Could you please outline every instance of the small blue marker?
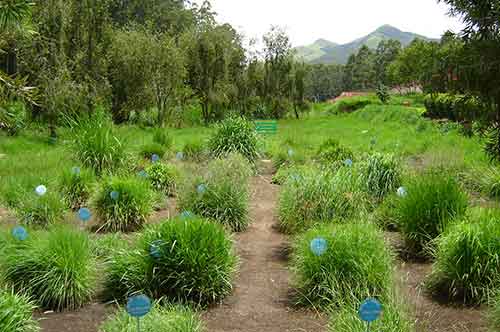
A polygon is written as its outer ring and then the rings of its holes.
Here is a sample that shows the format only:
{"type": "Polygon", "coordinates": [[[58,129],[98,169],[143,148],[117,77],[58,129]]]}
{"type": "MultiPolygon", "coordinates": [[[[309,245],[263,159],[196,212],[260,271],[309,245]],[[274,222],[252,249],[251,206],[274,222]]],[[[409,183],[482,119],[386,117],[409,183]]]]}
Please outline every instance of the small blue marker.
{"type": "Polygon", "coordinates": [[[288,152],[288,156],[291,157],[294,155],[294,151],[291,149],[289,149],[288,152]]]}
{"type": "Polygon", "coordinates": [[[310,248],[314,255],[319,256],[323,255],[327,250],[328,246],[328,244],[326,240],[323,238],[320,237],[313,239],[310,244],[310,248]]]}
{"type": "Polygon", "coordinates": [[[81,169],[80,168],[75,166],[76,167],[72,167],[72,174],[76,175],[80,175],[81,171],[81,169]]]}
{"type": "Polygon", "coordinates": [[[78,212],[78,215],[81,221],[86,222],[91,219],[91,211],[87,208],[80,208],[78,212]]]}
{"type": "Polygon", "coordinates": [[[112,191],[110,194],[110,198],[115,201],[117,201],[120,195],[119,192],[115,191],[112,191]]]}
{"type": "Polygon", "coordinates": [[[157,259],[161,258],[162,252],[166,244],[163,240],[155,240],[155,241],[151,243],[149,249],[151,258],[157,259]]]}
{"type": "Polygon", "coordinates": [[[177,160],[183,160],[184,158],[184,153],[182,152],[177,152],[176,157],[177,160]]]}
{"type": "Polygon", "coordinates": [[[126,309],[127,313],[131,316],[137,319],[137,331],[140,332],[140,318],[148,314],[151,309],[151,300],[147,296],[140,294],[142,295],[137,295],[129,298],[127,302],[126,309]]]}
{"type": "Polygon", "coordinates": [[[36,195],[37,194],[39,196],[44,196],[46,194],[47,190],[47,189],[44,185],[40,185],[35,188],[36,195]]]}
{"type": "Polygon", "coordinates": [[[348,167],[352,167],[353,163],[354,162],[350,159],[348,159],[344,161],[344,165],[348,167]]]}
{"type": "Polygon", "coordinates": [[[370,330],[370,324],[374,321],[375,321],[380,317],[382,310],[382,306],[378,300],[374,299],[366,299],[361,305],[358,312],[359,316],[362,321],[367,322],[367,332],[371,331],[370,330]]]}
{"type": "Polygon", "coordinates": [[[197,192],[200,194],[204,194],[206,192],[207,186],[204,184],[199,184],[197,187],[197,192]]]}
{"type": "Polygon", "coordinates": [[[151,158],[153,163],[158,162],[160,159],[159,155],[155,154],[153,154],[151,158]]]}
{"type": "Polygon", "coordinates": [[[24,227],[20,226],[16,226],[12,231],[12,233],[13,237],[17,240],[22,241],[26,240],[28,236],[28,233],[24,227]]]}
{"type": "Polygon", "coordinates": [[[193,217],[194,216],[192,212],[190,211],[183,211],[180,216],[181,216],[181,219],[189,219],[193,217]]]}
{"type": "Polygon", "coordinates": [[[147,176],[147,172],[144,170],[140,170],[142,171],[138,172],[138,176],[142,178],[146,178],[147,176]]]}
{"type": "Polygon", "coordinates": [[[397,191],[397,195],[402,198],[406,197],[407,196],[407,192],[405,188],[406,187],[399,187],[397,191]]]}

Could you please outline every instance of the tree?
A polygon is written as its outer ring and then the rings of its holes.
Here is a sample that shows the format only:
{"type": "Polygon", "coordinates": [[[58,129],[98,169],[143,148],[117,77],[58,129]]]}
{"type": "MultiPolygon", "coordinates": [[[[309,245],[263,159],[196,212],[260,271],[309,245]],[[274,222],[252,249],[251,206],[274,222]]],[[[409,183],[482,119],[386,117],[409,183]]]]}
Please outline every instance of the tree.
{"type": "Polygon", "coordinates": [[[299,119],[299,113],[307,108],[307,104],[305,100],[305,86],[306,72],[306,68],[305,64],[301,63],[296,63],[294,67],[293,80],[293,90],[292,95],[295,117],[296,115],[296,119],[299,119]]]}
{"type": "Polygon", "coordinates": [[[343,83],[344,73],[343,66],[332,64],[315,64],[311,65],[307,65],[306,68],[307,73],[306,78],[306,95],[307,99],[315,101],[324,101],[340,95],[344,88],[344,81],[343,83]]]}
{"type": "Polygon", "coordinates": [[[378,84],[389,85],[389,79],[387,73],[387,68],[391,62],[395,60],[401,51],[402,49],[401,43],[397,40],[390,39],[392,40],[383,40],[379,43],[375,52],[375,64],[374,62],[375,70],[375,78],[378,84]]]}

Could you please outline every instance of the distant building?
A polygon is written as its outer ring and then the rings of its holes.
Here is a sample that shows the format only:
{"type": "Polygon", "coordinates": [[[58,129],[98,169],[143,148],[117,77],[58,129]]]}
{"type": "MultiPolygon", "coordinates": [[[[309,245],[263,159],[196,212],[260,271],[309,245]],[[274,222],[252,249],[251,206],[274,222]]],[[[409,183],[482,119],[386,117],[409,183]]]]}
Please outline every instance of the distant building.
{"type": "Polygon", "coordinates": [[[329,100],[329,102],[334,103],[342,99],[351,97],[362,96],[366,96],[370,94],[366,92],[354,92],[350,91],[352,92],[343,92],[337,97],[333,99],[329,100]]]}

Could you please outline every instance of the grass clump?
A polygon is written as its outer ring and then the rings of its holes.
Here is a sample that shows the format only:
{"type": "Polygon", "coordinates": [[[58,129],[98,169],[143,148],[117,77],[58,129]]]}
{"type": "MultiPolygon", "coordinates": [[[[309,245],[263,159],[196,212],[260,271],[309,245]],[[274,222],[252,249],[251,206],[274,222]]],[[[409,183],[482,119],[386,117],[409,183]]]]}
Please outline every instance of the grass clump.
{"type": "Polygon", "coordinates": [[[32,318],[32,313],[35,308],[27,296],[15,294],[11,291],[0,289],[0,331],[5,332],[35,332],[39,331],[38,323],[32,318]]]}
{"type": "MultiPolygon", "coordinates": [[[[190,309],[186,307],[170,305],[162,306],[158,303],[155,303],[150,311],[145,317],[141,319],[141,330],[146,331],[190,332],[201,332],[204,330],[199,316],[190,309]]],[[[124,309],[120,309],[117,313],[107,319],[102,325],[99,330],[101,332],[136,332],[137,328],[137,323],[136,319],[130,316],[124,309]]]]}
{"type": "Polygon", "coordinates": [[[280,167],[272,179],[272,184],[283,185],[288,181],[291,180],[299,180],[303,177],[310,172],[315,172],[311,165],[291,165],[284,167],[280,167]]]}
{"type": "Polygon", "coordinates": [[[179,196],[179,209],[182,211],[191,211],[197,215],[217,221],[233,231],[237,232],[245,230],[249,224],[248,211],[249,197],[248,178],[252,171],[247,160],[236,155],[231,155],[225,159],[214,160],[208,167],[208,171],[206,175],[188,181],[184,184],[179,196]]]}
{"type": "Polygon", "coordinates": [[[396,202],[395,211],[398,227],[401,231],[405,240],[407,247],[411,254],[422,256],[429,256],[428,250],[431,246],[433,240],[441,234],[451,221],[465,213],[468,203],[467,196],[453,177],[442,172],[435,171],[431,171],[414,178],[410,181],[406,189],[407,195],[396,202]]]}
{"type": "Polygon", "coordinates": [[[358,303],[368,297],[386,298],[392,282],[391,271],[392,257],[384,242],[381,232],[374,226],[370,224],[349,224],[339,224],[323,225],[311,229],[298,237],[294,246],[292,262],[292,269],[294,273],[294,284],[298,292],[298,303],[306,305],[312,305],[325,308],[347,304],[358,303]],[[311,250],[311,242],[319,237],[325,240],[327,244],[326,251],[319,256],[311,250]]]}
{"type": "Polygon", "coordinates": [[[159,158],[163,158],[166,153],[167,149],[166,147],[158,143],[152,143],[142,146],[140,154],[145,158],[147,159],[151,159],[153,155],[157,155],[159,158]]]}
{"type": "Polygon", "coordinates": [[[110,258],[109,265],[108,278],[106,284],[108,295],[120,300],[136,292],[143,292],[156,299],[163,297],[173,301],[190,302],[203,305],[219,301],[231,291],[232,287],[231,282],[235,270],[236,258],[233,253],[231,240],[221,225],[193,216],[187,220],[179,217],[147,228],[132,249],[117,252],[110,258]],[[152,246],[155,246],[156,255],[152,255],[152,246]]]}
{"type": "Polygon", "coordinates": [[[136,230],[141,228],[152,211],[154,202],[154,195],[151,186],[147,181],[134,177],[128,177],[114,176],[104,180],[98,193],[95,201],[96,211],[102,221],[101,229],[105,231],[110,231],[114,232],[118,231],[127,232],[136,230]]]}
{"type": "Polygon", "coordinates": [[[125,147],[115,134],[113,123],[104,114],[104,112],[98,112],[86,119],[82,119],[75,131],[74,153],[86,167],[93,169],[99,176],[105,172],[109,172],[123,165],[126,158],[125,147]]]}
{"type": "Polygon", "coordinates": [[[34,193],[30,192],[23,194],[21,200],[16,208],[16,213],[18,217],[24,224],[40,227],[46,227],[57,223],[63,220],[66,209],[63,198],[57,193],[50,191],[42,196],[38,196],[34,193]]]}
{"type": "Polygon", "coordinates": [[[500,225],[498,221],[500,217],[499,211],[493,211],[480,210],[473,213],[460,222],[450,227],[437,241],[436,258],[431,275],[428,280],[427,285],[430,291],[437,295],[444,295],[449,299],[471,304],[485,303],[488,299],[500,286],[500,225]]]}
{"type": "Polygon", "coordinates": [[[249,121],[240,117],[230,117],[221,122],[217,127],[215,132],[211,137],[209,141],[209,149],[212,155],[219,158],[224,157],[230,153],[239,153],[252,162],[256,160],[258,155],[257,150],[257,134],[254,125],[249,121]]]}
{"type": "Polygon", "coordinates": [[[362,172],[363,182],[365,183],[367,191],[374,197],[379,200],[383,199],[386,195],[395,191],[399,186],[401,182],[401,168],[398,160],[391,155],[385,155],[377,153],[370,155],[364,163],[362,172]]]}
{"type": "Polygon", "coordinates": [[[153,142],[162,145],[166,150],[170,150],[172,148],[173,144],[173,138],[169,133],[169,132],[162,128],[155,128],[153,132],[153,142]]]}
{"type": "Polygon", "coordinates": [[[500,330],[500,294],[493,299],[493,300],[490,306],[490,311],[488,315],[489,320],[491,328],[491,332],[494,332],[500,330]]]}
{"type": "Polygon", "coordinates": [[[156,190],[160,191],[170,196],[174,195],[176,189],[176,185],[179,179],[179,173],[176,167],[172,165],[156,162],[147,167],[145,170],[148,175],[148,179],[156,190]]]}
{"type": "Polygon", "coordinates": [[[349,159],[352,160],[354,155],[352,151],[348,148],[340,144],[337,140],[330,138],[323,142],[319,148],[317,152],[316,157],[323,165],[330,167],[338,167],[344,164],[345,161],[349,159]]]}
{"type": "Polygon", "coordinates": [[[281,230],[288,234],[293,234],[308,229],[316,223],[322,223],[342,220],[351,217],[357,212],[361,212],[366,205],[366,199],[365,195],[360,188],[359,177],[354,170],[345,168],[336,173],[324,172],[320,171],[310,172],[294,178],[286,182],[281,191],[279,201],[279,221],[281,230]]]}
{"type": "Polygon", "coordinates": [[[205,157],[205,146],[202,140],[193,140],[185,143],[183,150],[184,158],[187,160],[196,161],[200,161],[204,159],[205,157]]]}
{"type": "Polygon", "coordinates": [[[74,210],[76,210],[86,205],[93,191],[93,187],[95,179],[93,172],[86,169],[81,169],[77,167],[70,169],[66,169],[63,171],[59,180],[59,190],[63,196],[67,206],[74,210]]]}
{"type": "Polygon", "coordinates": [[[3,266],[5,280],[8,286],[13,287],[16,292],[23,292],[43,308],[60,311],[66,309],[70,310],[78,308],[89,302],[94,292],[96,276],[96,263],[91,253],[88,236],[84,233],[68,227],[55,227],[46,232],[31,232],[29,238],[22,243],[12,240],[1,261],[3,266]]]}

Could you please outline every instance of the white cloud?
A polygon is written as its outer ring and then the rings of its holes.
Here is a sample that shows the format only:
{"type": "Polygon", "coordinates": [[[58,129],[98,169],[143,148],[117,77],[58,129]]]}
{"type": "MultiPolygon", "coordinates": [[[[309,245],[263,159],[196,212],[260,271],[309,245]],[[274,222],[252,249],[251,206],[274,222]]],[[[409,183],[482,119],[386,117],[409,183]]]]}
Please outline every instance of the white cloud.
{"type": "MultiPolygon", "coordinates": [[[[437,3],[437,0],[309,0],[305,1],[293,0],[211,0],[212,6],[218,14],[218,21],[230,23],[249,38],[261,37],[268,30],[271,25],[278,25],[286,27],[294,46],[309,44],[320,37],[339,43],[345,43],[369,33],[384,24],[390,24],[404,31],[408,31],[434,38],[438,38],[447,30],[459,31],[462,25],[458,18],[448,18],[446,5],[437,3]]],[[[201,4],[202,0],[195,1],[201,4]]]]}

